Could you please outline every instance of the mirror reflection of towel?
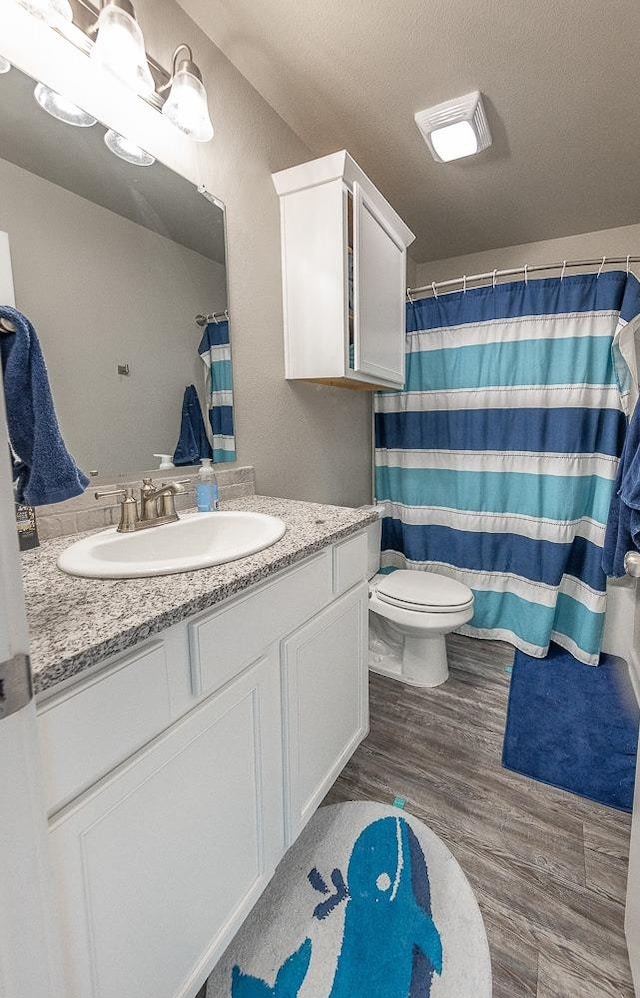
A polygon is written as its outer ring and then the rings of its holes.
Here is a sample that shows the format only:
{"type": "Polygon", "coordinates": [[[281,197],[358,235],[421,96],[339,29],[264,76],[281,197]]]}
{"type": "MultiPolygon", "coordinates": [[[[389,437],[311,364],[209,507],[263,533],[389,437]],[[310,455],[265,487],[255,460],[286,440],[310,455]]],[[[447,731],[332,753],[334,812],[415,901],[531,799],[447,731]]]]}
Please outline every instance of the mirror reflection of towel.
{"type": "Polygon", "coordinates": [[[199,464],[202,458],[212,458],[212,450],[206,432],[199,399],[194,385],[192,384],[185,389],[182,407],[182,413],[179,439],[173,457],[173,465],[180,466],[199,464]]]}
{"type": "Polygon", "coordinates": [[[35,506],[60,502],[83,493],[90,480],[78,467],[66,448],[58,426],[45,363],[35,329],[26,317],[15,309],[8,306],[0,306],[0,318],[15,326],[15,332],[0,331],[0,346],[10,446],[14,454],[14,475],[17,502],[35,506]]]}

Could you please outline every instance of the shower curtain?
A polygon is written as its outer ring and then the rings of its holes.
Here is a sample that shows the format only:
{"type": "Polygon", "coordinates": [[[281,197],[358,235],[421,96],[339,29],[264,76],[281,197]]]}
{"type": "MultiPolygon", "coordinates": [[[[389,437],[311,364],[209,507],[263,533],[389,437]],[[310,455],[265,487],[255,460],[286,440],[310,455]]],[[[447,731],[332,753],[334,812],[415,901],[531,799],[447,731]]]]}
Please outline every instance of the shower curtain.
{"type": "Polygon", "coordinates": [[[552,639],[584,663],[598,664],[606,602],[606,581],[601,565],[605,527],[628,416],[637,394],[633,336],[640,323],[640,284],[633,275],[618,272],[496,285],[407,304],[407,370],[404,391],[378,393],[375,401],[376,499],[384,505],[382,571],[397,568],[433,570],[466,583],[475,593],[475,614],[463,631],[478,637],[506,640],[532,656],[545,657],[552,639]]]}
{"type": "Polygon", "coordinates": [[[233,409],[233,383],[229,321],[211,321],[205,328],[198,350],[205,367],[205,395],[208,419],[208,434],[213,452],[213,459],[215,463],[236,461],[233,409]]]}

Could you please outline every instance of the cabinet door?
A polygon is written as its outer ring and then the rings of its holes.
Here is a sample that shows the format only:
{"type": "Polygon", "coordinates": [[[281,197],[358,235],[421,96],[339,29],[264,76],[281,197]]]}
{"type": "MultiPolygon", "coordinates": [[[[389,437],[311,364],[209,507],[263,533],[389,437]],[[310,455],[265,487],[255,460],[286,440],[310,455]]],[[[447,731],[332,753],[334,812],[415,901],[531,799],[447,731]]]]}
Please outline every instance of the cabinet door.
{"type": "Polygon", "coordinates": [[[368,585],[360,584],[283,642],[282,657],[284,699],[285,789],[288,845],[295,839],[368,731],[368,585]]]}
{"type": "Polygon", "coordinates": [[[204,702],[144,750],[55,819],[49,832],[65,943],[68,998],[192,998],[270,878],[283,850],[281,726],[279,661],[276,653],[262,659],[221,691],[204,702]]]}
{"type": "Polygon", "coordinates": [[[404,244],[392,231],[356,182],[354,188],[355,240],[354,244],[355,348],[355,371],[401,387],[405,381],[405,330],[406,252],[404,244]]]}

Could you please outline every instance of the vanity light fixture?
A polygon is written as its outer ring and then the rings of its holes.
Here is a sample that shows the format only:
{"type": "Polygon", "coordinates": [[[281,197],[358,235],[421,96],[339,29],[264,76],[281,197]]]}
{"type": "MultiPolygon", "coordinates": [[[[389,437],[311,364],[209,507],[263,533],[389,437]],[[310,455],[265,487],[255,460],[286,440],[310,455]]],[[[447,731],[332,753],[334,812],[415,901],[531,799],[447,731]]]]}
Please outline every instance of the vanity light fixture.
{"type": "Polygon", "coordinates": [[[0,56],[0,74],[5,74],[9,72],[12,68],[12,64],[4,57],[0,56]]]}
{"type": "Polygon", "coordinates": [[[107,148],[119,158],[133,165],[144,167],[150,166],[154,164],[155,158],[135,143],[110,128],[103,137],[107,148]]]}
{"type": "Polygon", "coordinates": [[[212,139],[214,130],[209,114],[206,90],[203,84],[200,70],[193,60],[192,48],[183,43],[176,48],[172,61],[172,75],[169,81],[159,92],[170,88],[170,93],[162,108],[162,113],[178,128],[193,140],[199,142],[206,142],[212,139]],[[189,57],[178,59],[178,55],[184,49],[189,57]]]}
{"type": "Polygon", "coordinates": [[[73,102],[39,82],[34,89],[34,96],[38,104],[53,117],[65,123],[79,127],[90,127],[96,124],[96,119],[73,102]]]}
{"type": "Polygon", "coordinates": [[[91,51],[91,59],[97,64],[117,77],[126,85],[140,96],[149,96],[154,92],[155,84],[147,60],[142,32],[137,22],[133,5],[130,0],[104,0],[95,28],[97,35],[95,43],[91,51]]]}
{"type": "Polygon", "coordinates": [[[18,3],[30,13],[35,16],[44,21],[53,27],[57,27],[66,22],[70,23],[73,19],[73,13],[69,0],[18,0],[18,3]]]}
{"type": "Polygon", "coordinates": [[[478,90],[461,97],[448,101],[415,113],[415,121],[427,144],[435,161],[441,163],[447,162],[473,155],[491,146],[492,139],[481,96],[478,90]]]}

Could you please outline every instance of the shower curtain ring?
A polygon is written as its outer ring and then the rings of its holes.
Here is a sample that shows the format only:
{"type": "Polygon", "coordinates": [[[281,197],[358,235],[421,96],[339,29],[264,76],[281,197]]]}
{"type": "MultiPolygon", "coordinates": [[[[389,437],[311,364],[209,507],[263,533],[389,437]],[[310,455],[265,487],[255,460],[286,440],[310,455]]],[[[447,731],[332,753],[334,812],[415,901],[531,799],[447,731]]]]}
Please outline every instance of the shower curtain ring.
{"type": "Polygon", "coordinates": [[[492,287],[495,291],[496,283],[497,269],[494,269],[492,276],[492,287]]]}
{"type": "Polygon", "coordinates": [[[406,292],[409,303],[414,304],[414,300],[411,294],[411,289],[407,288],[406,292]]]}
{"type": "Polygon", "coordinates": [[[606,258],[606,256],[603,256],[599,269],[596,276],[599,278],[605,264],[606,258]]]}
{"type": "Polygon", "coordinates": [[[433,281],[431,286],[433,295],[436,300],[438,297],[438,293],[436,289],[436,285],[435,281],[433,281]]]}
{"type": "Polygon", "coordinates": [[[528,264],[525,264],[523,269],[524,273],[524,280],[526,285],[528,285],[528,264]]]}
{"type": "Polygon", "coordinates": [[[463,277],[463,293],[466,293],[467,276],[465,274],[463,277]]]}
{"type": "Polygon", "coordinates": [[[627,255],[626,260],[626,274],[629,275],[630,265],[630,255],[627,255]]]}
{"type": "Polygon", "coordinates": [[[564,278],[567,263],[566,258],[563,262],[562,267],[562,268],[560,277],[561,283],[564,278]]]}

